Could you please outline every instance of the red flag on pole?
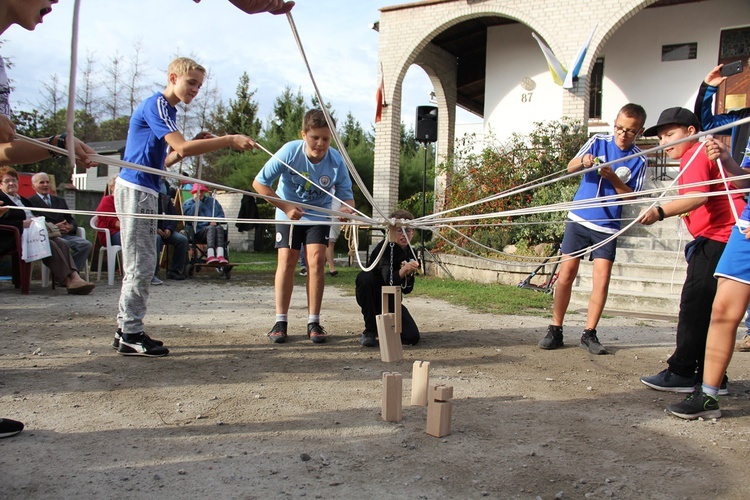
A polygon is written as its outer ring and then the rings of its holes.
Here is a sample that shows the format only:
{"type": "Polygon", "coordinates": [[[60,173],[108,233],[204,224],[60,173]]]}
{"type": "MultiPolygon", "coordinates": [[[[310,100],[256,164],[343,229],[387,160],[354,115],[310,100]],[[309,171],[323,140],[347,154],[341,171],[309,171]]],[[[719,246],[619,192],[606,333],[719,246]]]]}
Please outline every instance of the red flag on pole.
{"type": "Polygon", "coordinates": [[[376,108],[375,123],[381,122],[382,117],[382,109],[385,105],[384,98],[385,94],[383,78],[382,67],[376,93],[376,108]]]}

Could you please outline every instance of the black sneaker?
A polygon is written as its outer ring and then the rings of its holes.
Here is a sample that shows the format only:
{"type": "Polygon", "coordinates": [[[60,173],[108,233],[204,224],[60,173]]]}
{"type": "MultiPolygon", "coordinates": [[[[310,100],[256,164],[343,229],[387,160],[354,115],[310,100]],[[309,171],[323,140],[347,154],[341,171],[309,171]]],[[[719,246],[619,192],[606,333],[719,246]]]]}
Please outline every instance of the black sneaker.
{"type": "Polygon", "coordinates": [[[590,353],[597,355],[603,355],[608,354],[608,351],[602,346],[597,337],[595,329],[584,329],[581,339],[580,347],[588,349],[590,353]]]}
{"type": "Polygon", "coordinates": [[[700,418],[721,418],[721,412],[719,408],[718,399],[712,397],[698,389],[697,389],[684,400],[679,403],[668,406],[666,412],[683,419],[692,420],[700,418]]]}
{"type": "Polygon", "coordinates": [[[360,340],[360,345],[363,347],[378,347],[377,333],[368,330],[364,330],[362,334],[360,340]]]}
{"type": "Polygon", "coordinates": [[[159,357],[166,356],[169,352],[169,350],[148,337],[145,333],[141,332],[140,334],[125,334],[121,336],[117,353],[126,356],[136,356],[159,357]],[[129,336],[130,340],[126,339],[125,335],[129,336]]]}
{"type": "Polygon", "coordinates": [[[563,339],[563,330],[562,326],[550,325],[549,324],[548,329],[546,336],[538,343],[539,347],[546,350],[550,350],[560,348],[564,346],[563,339]]]}
{"type": "Polygon", "coordinates": [[[327,338],[327,333],[323,327],[318,323],[309,323],[307,326],[308,337],[312,340],[313,343],[322,343],[326,342],[327,338]]]}
{"type": "Polygon", "coordinates": [[[176,280],[180,281],[186,279],[184,275],[184,274],[172,271],[167,272],[167,278],[171,280],[176,280]]]}
{"type": "Polygon", "coordinates": [[[685,377],[672,372],[668,369],[666,369],[656,375],[645,377],[641,377],[640,381],[648,387],[658,391],[682,393],[691,393],[695,390],[694,377],[685,377]]]}
{"type": "MultiPolygon", "coordinates": [[[[114,336],[114,339],[112,345],[115,350],[119,349],[120,342],[121,340],[122,332],[120,328],[118,328],[114,336]]],[[[163,346],[163,342],[159,340],[152,339],[144,333],[145,336],[149,341],[158,346],[163,346]]]]}
{"type": "Polygon", "coordinates": [[[0,438],[5,438],[13,436],[20,433],[24,429],[24,424],[18,421],[13,420],[5,418],[0,418],[0,438]]]}
{"type": "Polygon", "coordinates": [[[718,393],[719,396],[725,396],[729,394],[728,387],[728,376],[725,374],[720,385],[720,387],[718,393]]]}
{"type": "Polygon", "coordinates": [[[270,340],[274,343],[285,343],[287,338],[287,327],[288,323],[284,321],[277,321],[274,325],[272,329],[267,335],[270,340]]]}

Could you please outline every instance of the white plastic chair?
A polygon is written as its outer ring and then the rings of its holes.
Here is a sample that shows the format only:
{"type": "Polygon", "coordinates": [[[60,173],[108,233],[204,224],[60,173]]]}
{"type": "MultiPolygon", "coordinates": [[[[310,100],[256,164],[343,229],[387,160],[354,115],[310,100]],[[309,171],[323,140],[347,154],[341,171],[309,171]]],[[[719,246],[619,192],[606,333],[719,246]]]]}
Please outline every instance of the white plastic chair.
{"type": "MultiPolygon", "coordinates": [[[[45,265],[44,265],[40,259],[41,269],[42,287],[48,287],[50,280],[50,269],[45,265]]],[[[82,274],[80,270],[79,269],[79,273],[84,275],[86,281],[89,281],[89,275],[90,259],[87,257],[86,262],[85,269],[82,274]]],[[[80,237],[85,239],[86,237],[85,229],[79,226],[77,230],[77,235],[80,237]]]]}
{"type": "Polygon", "coordinates": [[[106,246],[101,246],[99,254],[97,276],[97,282],[100,278],[104,255],[106,252],[107,258],[108,285],[114,285],[114,276],[118,258],[118,254],[121,258],[122,247],[119,245],[113,245],[111,242],[110,230],[102,227],[98,227],[98,216],[93,216],[90,222],[91,227],[98,232],[104,232],[105,236],[106,246]]]}

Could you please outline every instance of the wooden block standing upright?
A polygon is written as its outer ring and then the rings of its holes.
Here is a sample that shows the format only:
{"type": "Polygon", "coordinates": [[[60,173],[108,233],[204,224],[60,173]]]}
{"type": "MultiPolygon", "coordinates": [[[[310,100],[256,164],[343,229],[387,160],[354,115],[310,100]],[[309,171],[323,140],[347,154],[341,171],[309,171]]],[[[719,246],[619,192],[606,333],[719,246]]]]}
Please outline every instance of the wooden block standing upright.
{"type": "Polygon", "coordinates": [[[377,315],[376,319],[381,357],[382,362],[397,362],[403,360],[403,351],[400,336],[395,330],[395,313],[377,315]]]}
{"type": "Polygon", "coordinates": [[[428,406],[429,372],[430,362],[424,361],[415,361],[413,365],[412,380],[411,405],[414,406],[428,406]]]}
{"type": "Polygon", "coordinates": [[[453,390],[452,386],[438,385],[434,385],[429,388],[428,401],[427,424],[426,433],[435,437],[442,437],[451,434],[452,402],[453,390]]]}
{"type": "Polygon", "coordinates": [[[384,372],[382,378],[383,382],[382,405],[381,415],[384,420],[390,422],[399,422],[402,418],[402,377],[400,373],[392,372],[384,372]]]}
{"type": "Polygon", "coordinates": [[[389,306],[388,295],[394,295],[394,301],[395,327],[396,332],[399,336],[402,332],[402,294],[400,286],[383,286],[381,292],[382,314],[392,313],[389,310],[389,306]]]}

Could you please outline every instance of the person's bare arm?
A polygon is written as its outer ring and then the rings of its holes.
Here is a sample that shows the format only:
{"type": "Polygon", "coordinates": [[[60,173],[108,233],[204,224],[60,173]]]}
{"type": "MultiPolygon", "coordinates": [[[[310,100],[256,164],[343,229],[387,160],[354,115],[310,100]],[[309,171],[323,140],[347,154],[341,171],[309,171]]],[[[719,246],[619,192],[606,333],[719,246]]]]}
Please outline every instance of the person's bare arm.
{"type": "MultiPolygon", "coordinates": [[[[9,143],[4,143],[0,144],[0,166],[13,165],[24,165],[37,162],[51,157],[49,150],[41,146],[24,141],[19,140],[15,140],[9,143]]],[[[88,168],[98,165],[89,158],[88,154],[96,154],[88,145],[75,138],[75,152],[77,159],[76,163],[81,166],[88,168]]],[[[56,145],[58,136],[52,137],[52,144],[56,145]]],[[[39,140],[47,141],[43,138],[39,140]]]]}
{"type": "MultiPolygon", "coordinates": [[[[275,15],[284,14],[291,11],[295,3],[294,1],[274,0],[230,0],[231,3],[241,10],[249,14],[253,14],[265,12],[269,12],[275,15]]],[[[194,0],[195,3],[200,3],[201,0],[194,0]]]]}
{"type": "Polygon", "coordinates": [[[285,213],[290,220],[299,220],[305,212],[298,207],[284,200],[277,195],[272,188],[261,183],[254,179],[253,184],[253,188],[260,194],[269,197],[268,202],[280,209],[285,213]]]}
{"type": "Polygon", "coordinates": [[[195,156],[211,152],[228,147],[240,151],[246,151],[257,147],[255,141],[249,137],[241,134],[220,136],[221,137],[198,138],[191,140],[186,140],[179,131],[169,133],[165,136],[165,140],[173,150],[167,158],[165,162],[168,167],[183,158],[190,156],[195,156]]]}
{"type": "MultiPolygon", "coordinates": [[[[674,200],[661,207],[665,218],[688,213],[705,204],[708,200],[708,196],[700,196],[698,197],[690,197],[674,200]]],[[[649,209],[643,209],[639,217],[641,224],[646,225],[650,225],[663,219],[656,205],[649,209]]],[[[689,192],[684,195],[702,194],[698,192],[689,192]]]]}
{"type": "MultiPolygon", "coordinates": [[[[721,160],[721,163],[728,177],[740,176],[750,174],[750,169],[746,169],[738,165],[731,155],[728,147],[722,141],[712,138],[706,139],[706,154],[709,160],[714,161],[721,160]]],[[[732,179],[732,184],[738,188],[745,189],[750,187],[750,180],[744,179],[740,180],[732,179]]]]}

